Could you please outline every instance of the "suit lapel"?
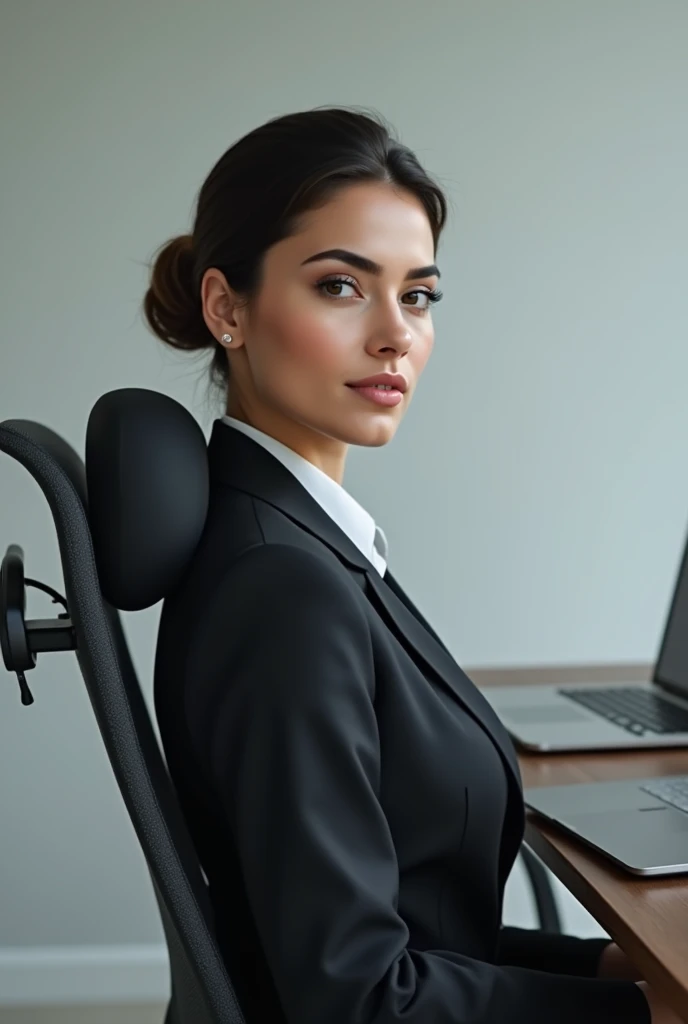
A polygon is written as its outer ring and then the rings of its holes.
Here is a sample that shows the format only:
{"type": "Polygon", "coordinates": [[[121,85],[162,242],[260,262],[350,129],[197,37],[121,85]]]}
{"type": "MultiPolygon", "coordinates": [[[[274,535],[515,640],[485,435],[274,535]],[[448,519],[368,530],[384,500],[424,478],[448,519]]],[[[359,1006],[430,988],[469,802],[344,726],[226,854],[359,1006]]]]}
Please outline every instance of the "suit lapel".
{"type": "Polygon", "coordinates": [[[273,455],[252,439],[220,421],[215,422],[208,448],[211,483],[220,482],[250,494],[272,505],[333,550],[349,569],[365,574],[368,585],[368,596],[388,626],[406,648],[411,650],[488,734],[501,754],[518,792],[522,791],[520,774],[514,748],[506,731],[488,703],[458,665],[444,644],[389,572],[382,578],[371,563],[293,475],[273,455]]]}
{"type": "Polygon", "coordinates": [[[367,576],[377,609],[403,645],[414,652],[488,734],[501,754],[512,775],[518,790],[522,790],[520,773],[514,747],[506,731],[496,714],[477,688],[460,668],[446,647],[390,574],[386,573],[384,579],[374,571],[370,571],[367,576]]]}
{"type": "Polygon", "coordinates": [[[513,799],[508,800],[502,831],[498,872],[499,890],[502,894],[520,846],[524,832],[525,816],[521,776],[515,751],[511,739],[491,707],[476,687],[460,668],[442,641],[389,572],[382,578],[375,570],[366,573],[370,592],[379,612],[403,645],[423,661],[491,739],[502,758],[513,799]]]}
{"type": "Polygon", "coordinates": [[[442,648],[449,654],[448,650],[441,639],[400,586],[389,570],[383,576],[384,581],[399,600],[403,602],[406,607],[431,635],[442,648]]]}

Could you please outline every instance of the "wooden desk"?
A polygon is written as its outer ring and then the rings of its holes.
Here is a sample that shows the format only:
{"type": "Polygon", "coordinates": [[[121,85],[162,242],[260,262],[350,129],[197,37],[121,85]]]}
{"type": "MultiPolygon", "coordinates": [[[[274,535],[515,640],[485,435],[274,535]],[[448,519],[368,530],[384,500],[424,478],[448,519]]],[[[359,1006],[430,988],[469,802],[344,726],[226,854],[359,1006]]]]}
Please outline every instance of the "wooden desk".
{"type": "MultiPolygon", "coordinates": [[[[628,874],[572,837],[566,836],[533,815],[528,815],[526,842],[576,898],[626,952],[649,982],[660,991],[676,1012],[688,1021],[688,876],[646,881],[628,874]]],[[[688,750],[656,750],[639,752],[533,755],[525,752],[519,755],[524,787],[529,787],[674,774],[688,774],[688,750]]],[[[647,680],[652,667],[645,665],[627,666],[585,666],[579,669],[545,668],[509,670],[468,670],[469,676],[480,686],[550,682],[565,684],[574,680],[619,682],[647,680]]]]}

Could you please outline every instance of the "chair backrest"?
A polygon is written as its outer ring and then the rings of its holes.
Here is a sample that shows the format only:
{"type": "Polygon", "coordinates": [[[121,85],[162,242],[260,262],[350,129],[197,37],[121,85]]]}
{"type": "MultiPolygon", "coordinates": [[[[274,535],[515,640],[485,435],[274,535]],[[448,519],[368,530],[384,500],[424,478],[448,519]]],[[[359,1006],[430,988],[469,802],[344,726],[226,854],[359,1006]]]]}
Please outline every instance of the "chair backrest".
{"type": "Polygon", "coordinates": [[[89,419],[85,464],[61,437],[40,423],[17,419],[0,422],[0,449],[27,469],[39,485],[50,506],[60,550],[67,604],[76,640],[76,655],[106,750],[149,869],[161,915],[170,958],[172,993],[166,1024],[244,1024],[244,1018],[214,936],[212,912],[203,875],[156,738],[125,639],[117,609],[145,608],[161,600],[182,574],[202,531],[207,501],[206,443],[197,422],[183,407],[164,395],[140,389],[121,389],[100,398],[89,419]]]}

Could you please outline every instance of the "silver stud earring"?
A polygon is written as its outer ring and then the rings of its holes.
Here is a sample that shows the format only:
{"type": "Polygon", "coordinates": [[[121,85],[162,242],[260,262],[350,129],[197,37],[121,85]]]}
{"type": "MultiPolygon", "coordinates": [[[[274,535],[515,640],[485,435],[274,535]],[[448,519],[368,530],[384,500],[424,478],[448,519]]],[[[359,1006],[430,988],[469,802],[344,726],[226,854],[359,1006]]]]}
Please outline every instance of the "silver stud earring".
{"type": "Polygon", "coordinates": [[[232,335],[226,333],[222,335],[221,342],[226,345],[229,345],[232,341],[232,335]]]}

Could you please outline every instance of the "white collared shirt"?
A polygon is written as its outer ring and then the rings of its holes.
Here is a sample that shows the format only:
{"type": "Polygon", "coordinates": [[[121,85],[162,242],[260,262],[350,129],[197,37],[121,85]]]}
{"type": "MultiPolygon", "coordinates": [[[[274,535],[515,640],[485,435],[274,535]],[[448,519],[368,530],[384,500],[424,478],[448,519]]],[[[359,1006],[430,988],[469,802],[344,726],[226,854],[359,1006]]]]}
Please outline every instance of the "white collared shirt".
{"type": "Polygon", "coordinates": [[[387,565],[388,545],[385,535],[365,509],[339,484],[317,467],[288,447],[262,431],[233,417],[224,415],[222,421],[243,433],[261,445],[290,471],[330,517],[377,569],[382,577],[385,573],[387,565]]]}

